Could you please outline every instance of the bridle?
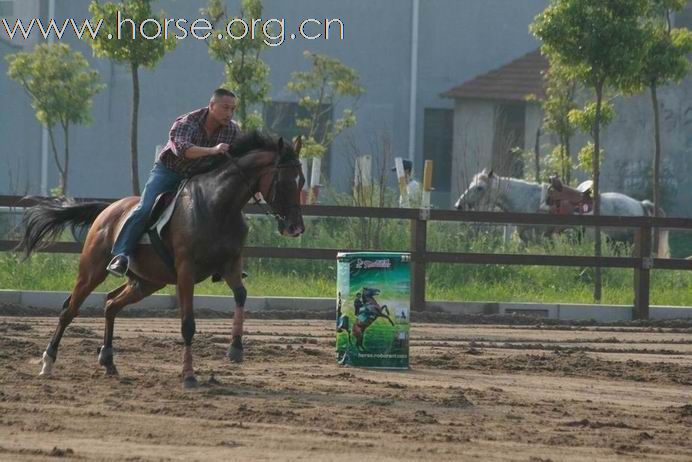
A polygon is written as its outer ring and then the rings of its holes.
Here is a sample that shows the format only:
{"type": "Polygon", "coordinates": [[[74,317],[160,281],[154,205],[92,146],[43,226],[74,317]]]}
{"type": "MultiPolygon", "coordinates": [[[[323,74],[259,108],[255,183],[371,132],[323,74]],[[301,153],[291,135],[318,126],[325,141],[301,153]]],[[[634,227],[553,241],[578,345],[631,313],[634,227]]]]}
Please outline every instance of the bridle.
{"type": "MultiPolygon", "coordinates": [[[[270,197],[263,203],[258,200],[256,196],[258,191],[255,190],[249,182],[245,173],[238,163],[236,158],[227,153],[225,155],[236,168],[248,191],[251,195],[255,204],[259,206],[267,216],[271,216],[280,221],[285,222],[287,217],[276,211],[272,204],[276,202],[277,188],[279,181],[279,173],[281,169],[290,168],[297,168],[300,173],[300,178],[304,181],[300,161],[294,161],[284,164],[280,164],[281,153],[277,151],[275,161],[272,170],[272,178],[268,192],[270,197]]],[[[300,204],[291,204],[286,207],[287,209],[300,208],[300,204]]]]}

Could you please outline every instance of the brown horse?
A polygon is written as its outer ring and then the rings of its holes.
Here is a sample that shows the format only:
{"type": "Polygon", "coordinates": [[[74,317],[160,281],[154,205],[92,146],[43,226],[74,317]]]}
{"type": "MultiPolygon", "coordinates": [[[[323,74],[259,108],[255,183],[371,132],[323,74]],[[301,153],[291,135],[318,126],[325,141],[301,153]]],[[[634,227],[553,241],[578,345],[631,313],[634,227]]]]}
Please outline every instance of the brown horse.
{"type": "MultiPolygon", "coordinates": [[[[255,194],[262,193],[269,211],[277,218],[280,235],[296,237],[304,231],[299,195],[304,182],[298,155],[302,146],[300,139],[292,146],[253,131],[239,139],[232,151],[217,168],[190,179],[179,196],[171,221],[163,233],[163,242],[174,259],[174,269],[166,265],[151,246],[139,246],[131,259],[127,282],[109,293],[106,298],[104,342],[98,359],[108,375],[117,375],[112,348],[115,316],[125,306],[139,301],[169,284],[176,284],[184,343],[183,366],[183,385],[188,389],[196,386],[192,357],[192,341],[195,331],[193,304],[194,285],[212,276],[224,280],[234,293],[235,309],[229,358],[234,361],[242,361],[242,340],[244,309],[247,293],[242,281],[241,253],[249,229],[241,210],[255,194]]],[[[106,266],[111,256],[111,249],[122,221],[138,202],[138,197],[128,197],[112,204],[96,202],[78,204],[66,199],[41,202],[25,212],[26,230],[19,248],[28,256],[42,241],[53,242],[67,226],[91,225],[80,257],[77,281],[71,294],[64,303],[58,325],[42,358],[42,375],[51,375],[61,338],[66,328],[79,313],[80,306],[88,295],[107,278],[106,266]]]]}

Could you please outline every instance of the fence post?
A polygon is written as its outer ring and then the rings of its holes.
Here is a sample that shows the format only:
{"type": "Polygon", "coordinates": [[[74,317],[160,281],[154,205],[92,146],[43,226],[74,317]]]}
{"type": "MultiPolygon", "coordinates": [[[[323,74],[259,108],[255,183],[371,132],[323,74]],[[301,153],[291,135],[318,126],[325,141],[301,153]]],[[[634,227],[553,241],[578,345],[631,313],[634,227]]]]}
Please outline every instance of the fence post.
{"type": "Polygon", "coordinates": [[[429,209],[420,209],[420,215],[411,221],[411,251],[412,255],[411,272],[411,283],[410,304],[411,310],[424,311],[426,303],[425,298],[426,283],[425,280],[426,275],[425,260],[427,233],[427,220],[429,216],[429,209]]]}
{"type": "Polygon", "coordinates": [[[634,303],[633,319],[649,319],[650,271],[653,261],[651,252],[652,230],[650,226],[643,226],[636,232],[635,241],[635,257],[640,259],[640,263],[634,270],[634,290],[635,294],[634,303]]]}

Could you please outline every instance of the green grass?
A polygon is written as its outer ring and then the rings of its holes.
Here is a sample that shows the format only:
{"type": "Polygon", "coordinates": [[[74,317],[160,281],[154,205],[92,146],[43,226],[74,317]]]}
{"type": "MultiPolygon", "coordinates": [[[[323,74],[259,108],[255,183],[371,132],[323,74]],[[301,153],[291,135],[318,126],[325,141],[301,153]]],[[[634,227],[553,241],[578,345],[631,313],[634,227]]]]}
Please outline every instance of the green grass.
{"type": "MultiPolygon", "coordinates": [[[[78,263],[78,255],[48,254],[37,254],[32,256],[30,260],[22,262],[10,254],[3,252],[0,256],[0,289],[54,291],[71,291],[76,278],[78,263]]],[[[318,277],[313,275],[275,274],[259,270],[251,272],[251,278],[245,280],[249,295],[318,297],[335,296],[335,277],[318,277]]],[[[214,295],[231,295],[231,291],[225,283],[213,283],[208,280],[196,286],[195,294],[214,295]]],[[[123,283],[125,280],[110,276],[95,291],[100,292],[107,292],[123,283]]],[[[175,289],[172,285],[157,292],[163,294],[175,294],[175,289]]]]}
{"type": "MultiPolygon", "coordinates": [[[[427,300],[530,302],[592,303],[592,285],[590,271],[572,267],[561,268],[530,266],[525,267],[497,265],[453,265],[433,264],[428,270],[427,300]]],[[[245,281],[250,296],[334,297],[336,284],[336,273],[333,263],[262,259],[247,261],[250,277],[245,281]],[[290,270],[291,265],[301,268],[290,270]]],[[[19,290],[70,291],[75,281],[78,260],[78,255],[36,254],[29,261],[21,262],[11,253],[1,253],[0,258],[0,288],[19,290]]],[[[692,272],[678,271],[653,271],[651,286],[651,304],[692,306],[692,272]]],[[[603,302],[609,304],[631,304],[633,299],[633,276],[631,270],[604,269],[604,281],[603,302]]],[[[207,281],[197,286],[196,293],[210,295],[230,295],[230,291],[225,284],[207,281]]],[[[96,291],[106,292],[121,284],[124,280],[109,277],[96,291]]],[[[159,293],[174,294],[174,287],[167,287],[159,293]]]]}
{"type": "MultiPolygon", "coordinates": [[[[427,300],[592,303],[593,281],[591,268],[497,265],[432,264],[427,267],[427,300]]],[[[247,245],[308,248],[358,248],[366,250],[406,250],[410,241],[410,227],[406,220],[364,220],[344,218],[306,218],[307,231],[302,237],[295,239],[277,237],[274,219],[250,217],[249,221],[251,228],[247,245]]],[[[446,222],[429,222],[427,246],[430,251],[555,255],[593,255],[593,242],[578,242],[566,235],[529,245],[514,240],[508,243],[502,241],[501,227],[479,226],[446,222]]],[[[334,297],[336,284],[336,262],[308,260],[265,259],[251,259],[245,262],[251,277],[245,281],[250,296],[334,297]]],[[[38,253],[26,262],[21,262],[12,253],[0,252],[0,289],[71,291],[76,276],[78,256],[38,253]]],[[[692,271],[671,271],[653,270],[651,284],[651,304],[692,307],[692,271]]],[[[633,270],[605,268],[603,272],[603,303],[631,305],[633,303],[633,270]]],[[[673,233],[671,237],[671,247],[675,256],[692,254],[692,233],[673,233]]],[[[196,294],[229,295],[230,291],[223,282],[214,284],[208,281],[197,286],[196,294]]],[[[630,255],[631,248],[604,246],[604,255],[630,255]]],[[[113,289],[124,281],[110,277],[96,290],[102,292],[113,289]]],[[[169,294],[174,293],[174,287],[160,291],[169,294]]]]}

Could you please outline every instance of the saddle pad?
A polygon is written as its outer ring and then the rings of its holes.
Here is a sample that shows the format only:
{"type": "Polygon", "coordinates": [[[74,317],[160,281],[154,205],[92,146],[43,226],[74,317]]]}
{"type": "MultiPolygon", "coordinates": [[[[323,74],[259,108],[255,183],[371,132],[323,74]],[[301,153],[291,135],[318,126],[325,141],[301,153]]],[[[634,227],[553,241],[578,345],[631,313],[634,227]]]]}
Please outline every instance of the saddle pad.
{"type": "MultiPolygon", "coordinates": [[[[181,192],[187,183],[188,179],[184,179],[180,185],[173,200],[168,204],[154,224],[146,230],[155,230],[160,237],[163,230],[170,220],[176,207],[177,200],[181,192]]],[[[139,244],[152,244],[146,231],[139,240],[139,244]]],[[[126,220],[123,220],[119,226],[118,232],[116,236],[116,241],[118,235],[119,235],[126,220]]]]}

